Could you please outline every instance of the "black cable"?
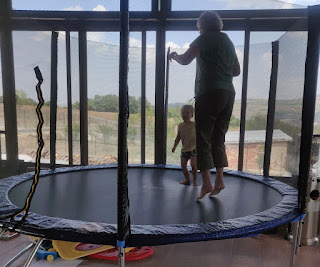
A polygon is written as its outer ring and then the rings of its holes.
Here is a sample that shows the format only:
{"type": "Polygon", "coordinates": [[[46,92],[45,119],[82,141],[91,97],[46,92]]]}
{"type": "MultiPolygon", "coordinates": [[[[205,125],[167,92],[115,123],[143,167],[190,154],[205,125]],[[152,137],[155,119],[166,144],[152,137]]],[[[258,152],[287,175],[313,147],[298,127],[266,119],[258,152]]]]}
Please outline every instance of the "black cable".
{"type": "Polygon", "coordinates": [[[36,157],[36,161],[35,174],[33,178],[33,182],[26,200],[24,207],[19,211],[14,214],[7,217],[5,218],[10,218],[11,216],[11,220],[14,220],[14,218],[21,214],[25,212],[24,216],[23,217],[20,221],[24,221],[28,214],[31,204],[32,199],[36,190],[37,185],[39,180],[40,169],[40,165],[41,153],[44,146],[44,142],[42,136],[42,127],[44,122],[43,117],[41,110],[42,107],[44,103],[44,99],[43,98],[41,89],[41,85],[43,81],[42,75],[38,66],[34,68],[34,69],[38,82],[36,86],[37,95],[39,102],[37,106],[36,111],[38,118],[37,135],[38,133],[38,147],[36,157]]]}

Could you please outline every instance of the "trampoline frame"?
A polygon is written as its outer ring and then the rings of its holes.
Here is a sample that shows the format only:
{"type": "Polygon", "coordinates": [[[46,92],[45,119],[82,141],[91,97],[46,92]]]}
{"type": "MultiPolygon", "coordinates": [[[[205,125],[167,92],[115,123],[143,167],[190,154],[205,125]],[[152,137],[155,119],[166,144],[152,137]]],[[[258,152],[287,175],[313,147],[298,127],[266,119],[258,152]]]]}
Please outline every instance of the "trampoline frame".
{"type": "MultiPolygon", "coordinates": [[[[126,240],[126,244],[130,246],[140,246],[147,245],[151,246],[185,242],[190,242],[221,239],[232,238],[254,235],[292,221],[299,217],[298,207],[297,203],[298,195],[297,190],[290,186],[276,180],[253,174],[249,174],[242,172],[226,170],[227,174],[259,182],[276,190],[283,196],[281,202],[277,205],[269,209],[253,215],[216,222],[195,224],[171,225],[131,225],[131,236],[126,240]]],[[[56,218],[30,212],[25,221],[20,225],[8,220],[0,220],[0,222],[4,227],[35,236],[44,237],[49,239],[110,245],[116,246],[116,239],[117,228],[115,224],[76,221],[68,219],[56,218]],[[59,229],[59,224],[64,226],[59,229]]],[[[8,197],[8,192],[15,186],[24,181],[32,179],[34,174],[33,172],[7,178],[0,181],[0,186],[3,190],[0,193],[0,198],[3,204],[0,208],[1,215],[7,215],[20,209],[11,203],[8,197]]],[[[50,175],[87,170],[115,169],[118,165],[96,165],[90,166],[69,167],[42,171],[40,178],[50,175]]],[[[180,167],[172,165],[130,165],[129,169],[132,168],[146,168],[179,170],[180,167]]]]}

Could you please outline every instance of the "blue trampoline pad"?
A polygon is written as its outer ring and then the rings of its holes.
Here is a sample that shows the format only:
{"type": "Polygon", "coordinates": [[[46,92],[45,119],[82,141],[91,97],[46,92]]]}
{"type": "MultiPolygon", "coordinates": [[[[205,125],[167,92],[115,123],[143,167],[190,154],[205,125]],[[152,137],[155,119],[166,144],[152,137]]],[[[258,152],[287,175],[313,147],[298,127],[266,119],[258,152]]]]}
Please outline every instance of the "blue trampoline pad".
{"type": "MultiPolygon", "coordinates": [[[[195,201],[200,192],[201,186],[185,186],[178,183],[184,179],[182,172],[179,168],[173,168],[154,166],[131,166],[128,171],[131,230],[131,235],[127,241],[131,246],[150,245],[156,245],[180,242],[207,240],[237,237],[258,233],[264,230],[270,229],[290,221],[298,217],[297,206],[297,190],[281,182],[259,176],[230,171],[224,174],[224,181],[226,188],[213,198],[206,197],[200,201],[195,201]]],[[[89,166],[83,167],[66,168],[42,172],[36,193],[33,198],[29,216],[25,222],[17,225],[18,229],[53,239],[114,245],[116,241],[117,215],[117,168],[108,166],[89,166]]],[[[0,216],[12,213],[19,207],[23,207],[32,182],[33,174],[27,174],[0,180],[0,201],[5,204],[0,206],[0,216]]],[[[0,220],[5,224],[14,224],[6,220],[0,220]]],[[[212,181],[216,174],[212,173],[212,181]]]]}

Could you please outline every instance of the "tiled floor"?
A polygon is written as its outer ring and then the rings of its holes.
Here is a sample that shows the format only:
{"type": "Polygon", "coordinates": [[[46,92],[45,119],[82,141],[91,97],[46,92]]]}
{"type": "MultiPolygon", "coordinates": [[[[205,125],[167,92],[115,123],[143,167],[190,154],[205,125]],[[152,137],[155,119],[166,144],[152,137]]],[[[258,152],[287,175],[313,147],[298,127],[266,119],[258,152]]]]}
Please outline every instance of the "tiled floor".
{"type": "MultiPolygon", "coordinates": [[[[210,266],[225,267],[284,267],[289,266],[291,249],[291,244],[283,238],[278,235],[261,235],[254,238],[245,238],[202,242],[177,244],[160,246],[156,247],[153,255],[143,260],[126,262],[126,266],[157,267],[195,267],[210,266]]],[[[21,235],[13,240],[5,241],[0,241],[0,267],[4,266],[14,255],[30,243],[29,239],[25,236],[21,235]]],[[[35,259],[31,266],[37,267],[56,266],[117,266],[117,262],[109,262],[101,260],[94,260],[85,258],[74,261],[66,261],[59,259],[51,262],[35,259]]],[[[299,254],[296,258],[296,267],[320,267],[320,245],[317,246],[304,246],[300,249],[299,254]]],[[[30,253],[29,251],[13,264],[12,267],[22,266],[30,253]]]]}

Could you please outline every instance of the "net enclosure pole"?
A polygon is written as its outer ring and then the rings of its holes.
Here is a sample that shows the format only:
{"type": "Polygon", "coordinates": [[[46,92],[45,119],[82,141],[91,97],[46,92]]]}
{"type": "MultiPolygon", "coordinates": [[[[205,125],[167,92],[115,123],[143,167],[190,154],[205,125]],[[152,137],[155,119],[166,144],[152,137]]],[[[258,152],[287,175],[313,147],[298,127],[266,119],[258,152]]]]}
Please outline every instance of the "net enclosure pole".
{"type": "Polygon", "coordinates": [[[87,70],[87,33],[83,28],[79,32],[79,85],[80,93],[79,91],[80,105],[80,149],[81,165],[88,165],[88,93],[87,70]]]}
{"type": "Polygon", "coordinates": [[[165,78],[165,44],[166,36],[165,38],[166,33],[163,25],[162,24],[156,32],[156,59],[155,82],[155,141],[154,158],[155,164],[165,164],[165,158],[164,151],[166,151],[164,140],[164,127],[165,129],[164,122],[165,124],[164,117],[164,100],[165,78]]]}
{"type": "MultiPolygon", "coordinates": [[[[166,127],[165,122],[166,118],[164,118],[165,110],[164,104],[165,102],[165,58],[166,54],[165,50],[166,32],[166,19],[168,15],[171,10],[171,0],[163,0],[157,2],[158,9],[160,16],[158,21],[159,25],[156,32],[156,59],[155,82],[155,138],[154,161],[155,164],[166,164],[166,155],[167,145],[165,141],[165,135],[166,127]]],[[[152,7],[156,9],[156,4],[153,4],[152,7]]]]}
{"type": "Polygon", "coordinates": [[[141,54],[142,52],[141,59],[141,164],[145,164],[145,156],[146,126],[146,31],[142,31],[142,47],[141,54]]]}
{"type": "Polygon", "coordinates": [[[276,92],[277,86],[278,70],[279,48],[279,41],[274,41],[276,42],[272,42],[272,65],[270,81],[270,86],[268,104],[267,124],[266,131],[266,135],[264,155],[264,159],[263,172],[264,176],[268,177],[269,176],[270,168],[270,163],[272,143],[274,123],[275,112],[276,92]]]}
{"type": "Polygon", "coordinates": [[[117,247],[120,248],[119,259],[119,263],[124,263],[124,256],[123,249],[125,246],[125,242],[130,233],[130,219],[129,210],[128,187],[128,159],[127,136],[127,132],[129,113],[128,90],[128,61],[129,39],[129,0],[120,0],[120,25],[121,29],[120,34],[120,55],[119,78],[119,104],[118,127],[118,163],[117,190],[118,194],[117,205],[117,247]]]}
{"type": "Polygon", "coordinates": [[[51,79],[50,112],[50,168],[53,169],[56,167],[56,137],[57,117],[57,90],[58,84],[57,79],[58,57],[58,32],[52,32],[51,41],[51,79]]]}
{"type": "Polygon", "coordinates": [[[3,93],[4,110],[6,151],[7,157],[7,161],[10,166],[16,166],[18,159],[18,147],[17,124],[16,97],[15,84],[14,63],[13,46],[12,27],[11,22],[12,4],[11,0],[2,0],[0,3],[0,15],[3,19],[1,24],[0,33],[1,64],[3,93]]]}
{"type": "Polygon", "coordinates": [[[320,19],[320,6],[308,7],[308,35],[307,54],[305,66],[305,77],[303,98],[302,117],[301,139],[300,150],[299,179],[298,178],[299,200],[299,210],[300,214],[304,214],[305,212],[309,175],[313,133],[315,110],[317,87],[317,83],[319,64],[320,31],[319,27],[320,19]]]}
{"type": "Polygon", "coordinates": [[[67,107],[68,113],[68,148],[69,162],[69,166],[73,166],[73,150],[72,129],[72,97],[71,76],[71,57],[70,36],[70,32],[68,29],[66,32],[66,53],[67,83],[67,103],[68,109],[67,107]]]}
{"type": "Polygon", "coordinates": [[[166,64],[166,71],[165,82],[165,86],[164,109],[164,145],[165,143],[164,149],[164,153],[163,151],[164,157],[164,162],[166,165],[166,161],[167,139],[167,133],[168,125],[167,127],[168,117],[168,99],[169,81],[169,66],[170,62],[169,58],[170,52],[170,46],[167,51],[166,64]]]}
{"type": "Polygon", "coordinates": [[[248,76],[249,55],[250,37],[250,31],[246,29],[245,34],[244,52],[243,67],[243,72],[242,89],[241,110],[240,130],[239,141],[238,163],[238,170],[243,172],[244,145],[245,143],[245,128],[246,116],[247,98],[248,76]]]}

